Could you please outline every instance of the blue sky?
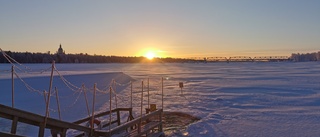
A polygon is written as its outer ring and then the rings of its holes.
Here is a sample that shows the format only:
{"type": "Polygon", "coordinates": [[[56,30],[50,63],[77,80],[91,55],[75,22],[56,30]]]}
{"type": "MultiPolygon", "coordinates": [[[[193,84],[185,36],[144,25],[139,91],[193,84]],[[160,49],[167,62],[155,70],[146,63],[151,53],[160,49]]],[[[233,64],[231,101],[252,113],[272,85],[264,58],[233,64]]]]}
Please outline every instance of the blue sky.
{"type": "Polygon", "coordinates": [[[66,1],[22,1],[2,0],[0,4],[0,46],[3,50],[37,52],[56,52],[60,42],[67,53],[83,53],[103,55],[134,56],[144,55],[149,51],[155,52],[156,56],[167,57],[182,57],[243,56],[286,55],[298,52],[315,52],[319,50],[320,44],[320,0],[216,0],[174,0],[160,1],[140,0],[134,1],[130,0],[124,1],[78,1],[74,0],[66,1]]]}

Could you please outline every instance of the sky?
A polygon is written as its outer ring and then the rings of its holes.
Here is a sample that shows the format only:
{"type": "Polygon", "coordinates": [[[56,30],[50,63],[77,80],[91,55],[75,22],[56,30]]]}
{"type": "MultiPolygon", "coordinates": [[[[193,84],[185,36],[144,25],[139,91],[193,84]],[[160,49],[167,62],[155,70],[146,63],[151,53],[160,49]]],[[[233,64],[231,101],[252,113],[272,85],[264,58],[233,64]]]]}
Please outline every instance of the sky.
{"type": "Polygon", "coordinates": [[[314,0],[154,0],[88,1],[79,0],[57,1],[24,1],[2,0],[0,4],[0,48],[5,51],[30,52],[46,52],[55,53],[61,44],[66,53],[74,54],[81,53],[86,53],[91,55],[144,56],[150,51],[157,57],[176,57],[180,58],[197,57],[266,56],[289,56],[294,53],[316,52],[320,50],[320,0],[314,0]]]}

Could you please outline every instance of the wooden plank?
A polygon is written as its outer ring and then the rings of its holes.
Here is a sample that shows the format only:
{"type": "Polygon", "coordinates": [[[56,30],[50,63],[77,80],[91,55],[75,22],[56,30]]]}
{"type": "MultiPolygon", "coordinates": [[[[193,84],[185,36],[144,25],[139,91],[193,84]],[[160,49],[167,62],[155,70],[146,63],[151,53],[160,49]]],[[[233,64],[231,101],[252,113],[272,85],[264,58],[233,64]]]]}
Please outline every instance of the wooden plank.
{"type": "Polygon", "coordinates": [[[39,123],[43,122],[44,118],[43,120],[43,117],[37,114],[35,114],[25,111],[13,108],[0,104],[0,112],[3,113],[19,117],[19,119],[22,118],[27,119],[33,121],[35,121],[39,123]]]}
{"type": "Polygon", "coordinates": [[[0,132],[0,137],[24,137],[26,136],[17,135],[3,132],[0,132]]]}

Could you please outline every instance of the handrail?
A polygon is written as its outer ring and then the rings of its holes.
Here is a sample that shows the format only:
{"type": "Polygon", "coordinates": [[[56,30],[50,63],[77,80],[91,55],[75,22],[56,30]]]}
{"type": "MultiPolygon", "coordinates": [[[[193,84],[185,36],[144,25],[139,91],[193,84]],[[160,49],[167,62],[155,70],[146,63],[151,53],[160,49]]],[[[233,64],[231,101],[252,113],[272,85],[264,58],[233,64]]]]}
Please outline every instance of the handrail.
{"type": "MultiPolygon", "coordinates": [[[[17,121],[28,124],[40,127],[41,125],[42,124],[43,124],[45,117],[37,114],[32,113],[14,108],[13,108],[0,104],[0,117],[1,117],[12,120],[15,118],[13,117],[17,117],[17,121]]],[[[87,127],[59,120],[51,118],[46,119],[48,120],[45,126],[45,128],[54,129],[73,129],[86,132],[91,132],[91,129],[87,127]]]]}
{"type": "MultiPolygon", "coordinates": [[[[144,114],[143,116],[130,121],[123,124],[114,128],[109,131],[110,130],[105,131],[107,130],[97,130],[95,131],[95,135],[106,136],[112,135],[118,133],[127,129],[128,129],[128,128],[140,123],[142,121],[147,121],[145,120],[149,119],[154,116],[159,115],[159,117],[160,117],[163,111],[164,110],[161,109],[154,111],[148,114],[144,114]]],[[[161,124],[161,121],[158,122],[161,124]]]]}
{"type": "MultiPolygon", "coordinates": [[[[131,111],[132,113],[132,108],[115,108],[117,109],[113,109],[111,112],[114,113],[118,112],[119,111],[126,111],[130,112],[131,111]]],[[[88,121],[92,118],[90,117],[92,116],[88,117],[78,120],[72,123],[76,124],[80,124],[88,121]]],[[[96,118],[103,116],[108,115],[110,114],[110,111],[104,111],[106,112],[102,112],[94,115],[95,119],[96,118]]]]}

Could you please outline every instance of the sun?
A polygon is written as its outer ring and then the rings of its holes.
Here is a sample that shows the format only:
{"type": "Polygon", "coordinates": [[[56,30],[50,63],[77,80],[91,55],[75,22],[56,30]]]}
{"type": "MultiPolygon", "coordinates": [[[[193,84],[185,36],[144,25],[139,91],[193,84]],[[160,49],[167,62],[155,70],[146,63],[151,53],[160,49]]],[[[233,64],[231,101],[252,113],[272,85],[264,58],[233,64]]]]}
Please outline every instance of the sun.
{"type": "Polygon", "coordinates": [[[148,51],[145,55],[145,57],[149,59],[150,60],[152,60],[155,56],[156,54],[152,51],[148,51]]]}

